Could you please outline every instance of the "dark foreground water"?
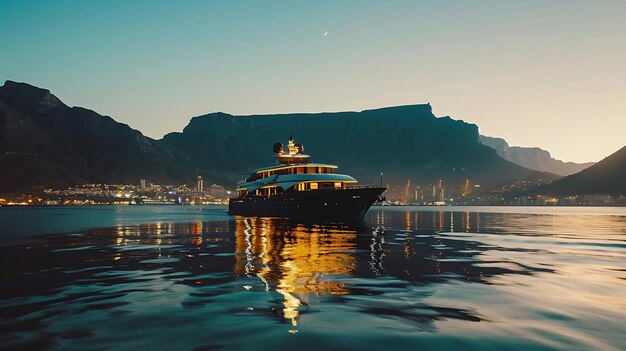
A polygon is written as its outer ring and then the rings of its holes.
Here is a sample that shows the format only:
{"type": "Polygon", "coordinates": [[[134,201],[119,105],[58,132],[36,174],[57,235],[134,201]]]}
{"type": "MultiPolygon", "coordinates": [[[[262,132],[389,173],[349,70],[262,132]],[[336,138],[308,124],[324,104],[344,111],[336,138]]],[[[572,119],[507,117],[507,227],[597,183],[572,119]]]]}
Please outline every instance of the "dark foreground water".
{"type": "Polygon", "coordinates": [[[136,207],[0,208],[0,349],[115,350],[413,350],[433,348],[449,350],[626,350],[626,209],[542,208],[375,208],[370,211],[364,224],[303,225],[279,219],[228,217],[222,207],[140,206],[136,207]]]}

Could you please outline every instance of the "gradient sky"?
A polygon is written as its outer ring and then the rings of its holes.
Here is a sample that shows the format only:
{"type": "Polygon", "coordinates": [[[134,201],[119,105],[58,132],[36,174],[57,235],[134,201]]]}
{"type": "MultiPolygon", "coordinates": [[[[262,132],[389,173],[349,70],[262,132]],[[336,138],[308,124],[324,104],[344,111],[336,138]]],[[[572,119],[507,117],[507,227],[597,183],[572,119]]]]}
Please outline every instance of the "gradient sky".
{"type": "Polygon", "coordinates": [[[505,138],[511,145],[536,146],[549,150],[554,157],[568,161],[597,161],[626,145],[626,1],[441,1],[152,1],[0,1],[0,78],[21,81],[47,88],[69,105],[88,107],[159,139],[165,132],[182,130],[192,116],[218,111],[238,114],[338,111],[430,102],[437,116],[449,115],[479,125],[481,134],[505,138]]]}

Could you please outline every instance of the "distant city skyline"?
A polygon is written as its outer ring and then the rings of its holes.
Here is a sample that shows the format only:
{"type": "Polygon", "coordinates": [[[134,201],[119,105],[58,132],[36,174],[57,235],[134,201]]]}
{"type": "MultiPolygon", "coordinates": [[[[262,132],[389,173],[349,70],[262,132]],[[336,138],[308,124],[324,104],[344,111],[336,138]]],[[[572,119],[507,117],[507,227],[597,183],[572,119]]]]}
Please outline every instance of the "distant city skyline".
{"type": "Polygon", "coordinates": [[[554,158],[574,162],[598,161],[624,146],[626,125],[626,26],[624,1],[541,1],[507,2],[496,1],[436,2],[395,1],[318,1],[311,3],[278,1],[176,2],[164,1],[103,2],[75,1],[0,2],[0,79],[20,81],[49,89],[65,103],[97,110],[156,139],[171,131],[181,131],[191,117],[217,111],[243,115],[298,112],[351,111],[398,105],[432,103],[434,114],[477,124],[482,135],[505,138],[512,146],[534,146],[549,150],[554,158]]]}

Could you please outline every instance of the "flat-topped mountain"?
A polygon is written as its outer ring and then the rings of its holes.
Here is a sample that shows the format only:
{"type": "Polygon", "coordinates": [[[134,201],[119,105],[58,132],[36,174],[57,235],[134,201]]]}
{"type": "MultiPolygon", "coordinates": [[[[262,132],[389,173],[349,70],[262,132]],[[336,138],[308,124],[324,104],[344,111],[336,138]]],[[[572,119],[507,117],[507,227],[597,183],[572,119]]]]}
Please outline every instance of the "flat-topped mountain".
{"type": "Polygon", "coordinates": [[[469,178],[474,183],[493,184],[531,178],[555,179],[554,175],[543,174],[514,164],[499,157],[493,149],[478,142],[478,129],[476,125],[445,117],[434,117],[430,104],[382,108],[357,112],[237,116],[221,113],[215,113],[193,118],[181,133],[169,133],[159,143],[182,157],[188,157],[194,163],[236,175],[241,170],[274,164],[271,146],[277,141],[285,142],[292,133],[297,142],[305,145],[305,153],[311,154],[313,161],[333,163],[340,166],[339,172],[351,174],[364,183],[378,183],[380,171],[384,173],[386,181],[399,184],[407,181],[432,182],[442,178],[451,183],[462,182],[469,178]]]}
{"type": "Polygon", "coordinates": [[[592,166],[580,172],[561,179],[542,187],[542,192],[558,195],[626,195],[626,145],[624,147],[592,166]]]}
{"type": "Polygon", "coordinates": [[[595,164],[594,162],[580,163],[566,162],[552,158],[549,152],[537,147],[526,147],[510,146],[503,138],[496,138],[479,135],[479,141],[483,144],[489,146],[496,150],[499,156],[507,160],[524,167],[540,171],[552,173],[558,175],[565,176],[577,173],[595,164]]]}

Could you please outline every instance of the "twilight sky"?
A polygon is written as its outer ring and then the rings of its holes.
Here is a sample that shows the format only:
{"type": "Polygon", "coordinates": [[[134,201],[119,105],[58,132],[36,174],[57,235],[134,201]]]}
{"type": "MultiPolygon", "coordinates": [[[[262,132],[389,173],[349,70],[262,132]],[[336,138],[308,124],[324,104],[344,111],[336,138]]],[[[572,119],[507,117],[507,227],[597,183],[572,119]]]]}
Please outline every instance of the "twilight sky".
{"type": "Polygon", "coordinates": [[[573,0],[481,1],[257,1],[14,1],[4,0],[0,2],[0,79],[21,81],[47,88],[68,104],[90,108],[128,124],[154,138],[160,138],[165,132],[182,130],[192,116],[218,111],[241,114],[359,110],[378,107],[431,102],[435,115],[447,115],[479,125],[481,134],[505,138],[511,145],[536,146],[549,150],[554,157],[568,161],[597,161],[626,145],[626,0],[579,1],[573,0]]]}

